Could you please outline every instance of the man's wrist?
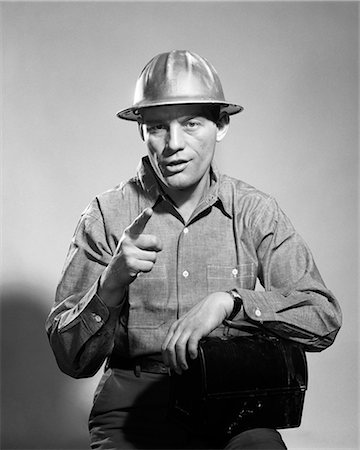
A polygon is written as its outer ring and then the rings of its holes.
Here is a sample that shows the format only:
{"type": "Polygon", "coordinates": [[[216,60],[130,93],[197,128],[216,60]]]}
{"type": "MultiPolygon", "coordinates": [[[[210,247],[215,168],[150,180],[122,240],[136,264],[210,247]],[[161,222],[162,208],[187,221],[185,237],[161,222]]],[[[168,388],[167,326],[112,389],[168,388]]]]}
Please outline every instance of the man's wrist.
{"type": "Polygon", "coordinates": [[[127,286],[118,287],[110,289],[101,277],[99,281],[97,292],[98,295],[105,304],[109,307],[116,307],[122,304],[122,301],[127,291],[127,286]]]}
{"type": "Polygon", "coordinates": [[[226,321],[232,321],[240,312],[243,307],[243,302],[241,297],[238,292],[234,289],[227,291],[227,293],[230,294],[234,302],[234,305],[232,310],[230,314],[225,320],[226,321]]]}

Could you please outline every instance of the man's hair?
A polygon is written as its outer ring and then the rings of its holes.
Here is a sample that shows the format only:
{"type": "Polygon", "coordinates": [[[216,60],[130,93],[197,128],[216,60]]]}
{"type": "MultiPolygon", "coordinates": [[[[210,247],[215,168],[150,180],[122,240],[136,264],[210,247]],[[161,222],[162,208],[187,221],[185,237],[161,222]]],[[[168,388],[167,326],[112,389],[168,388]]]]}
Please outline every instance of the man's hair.
{"type": "MultiPolygon", "coordinates": [[[[220,105],[208,104],[201,104],[201,108],[204,116],[205,117],[209,120],[210,120],[217,124],[221,116],[221,109],[220,105]]],[[[144,109],[139,109],[138,112],[140,115],[140,120],[138,119],[139,124],[143,123],[143,116],[142,111],[143,113],[144,109]]],[[[159,108],[162,106],[160,105],[158,106],[154,106],[154,108],[159,108]]]]}
{"type": "Polygon", "coordinates": [[[204,112],[205,110],[208,115],[207,118],[217,124],[220,118],[220,105],[206,105],[206,108],[204,108],[204,112]]]}

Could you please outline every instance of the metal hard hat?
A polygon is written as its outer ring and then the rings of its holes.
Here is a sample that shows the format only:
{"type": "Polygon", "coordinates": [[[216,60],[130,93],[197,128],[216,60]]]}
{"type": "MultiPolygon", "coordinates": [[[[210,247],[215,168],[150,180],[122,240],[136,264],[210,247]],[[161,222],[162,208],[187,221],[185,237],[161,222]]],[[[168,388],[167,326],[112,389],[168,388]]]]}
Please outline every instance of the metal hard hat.
{"type": "Polygon", "coordinates": [[[230,115],[238,113],[244,109],[240,106],[226,101],[218,74],[212,65],[202,57],[194,53],[184,50],[175,50],[170,52],[157,55],[145,66],[138,79],[136,85],[133,106],[118,112],[117,116],[123,119],[137,121],[141,118],[141,109],[155,106],[185,104],[203,104],[220,105],[221,111],[225,111],[230,115]]]}

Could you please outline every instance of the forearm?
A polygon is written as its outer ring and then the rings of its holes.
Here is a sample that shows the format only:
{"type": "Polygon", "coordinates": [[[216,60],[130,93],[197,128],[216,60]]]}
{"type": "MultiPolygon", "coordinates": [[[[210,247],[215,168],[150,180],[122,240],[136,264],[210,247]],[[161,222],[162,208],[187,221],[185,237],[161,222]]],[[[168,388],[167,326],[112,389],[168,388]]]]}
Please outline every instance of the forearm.
{"type": "Polygon", "coordinates": [[[106,304],[109,308],[118,308],[122,303],[126,295],[129,286],[120,286],[122,287],[116,286],[115,288],[110,285],[106,276],[107,270],[106,268],[100,278],[97,290],[98,295],[105,305],[106,304]]]}
{"type": "Polygon", "coordinates": [[[243,301],[243,310],[229,325],[235,328],[240,328],[244,319],[284,338],[301,343],[309,351],[319,351],[323,350],[332,344],[341,325],[342,317],[338,302],[330,292],[323,288],[319,291],[311,290],[296,290],[286,295],[275,291],[266,292],[237,289],[243,301]]]}

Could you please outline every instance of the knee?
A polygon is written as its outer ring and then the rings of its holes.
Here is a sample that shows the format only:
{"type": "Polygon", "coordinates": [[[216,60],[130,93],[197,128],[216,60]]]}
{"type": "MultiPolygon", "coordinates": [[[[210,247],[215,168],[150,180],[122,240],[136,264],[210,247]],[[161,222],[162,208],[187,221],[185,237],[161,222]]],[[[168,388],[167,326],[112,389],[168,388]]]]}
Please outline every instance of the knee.
{"type": "Polygon", "coordinates": [[[233,437],[228,443],[225,449],[230,450],[286,450],[286,446],[280,434],[277,430],[273,429],[265,428],[256,428],[247,430],[233,437]]]}

